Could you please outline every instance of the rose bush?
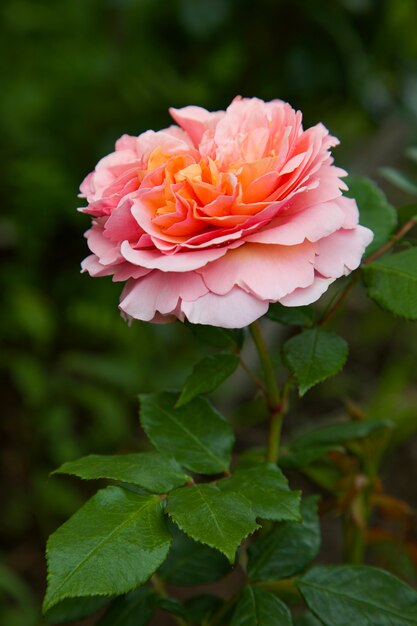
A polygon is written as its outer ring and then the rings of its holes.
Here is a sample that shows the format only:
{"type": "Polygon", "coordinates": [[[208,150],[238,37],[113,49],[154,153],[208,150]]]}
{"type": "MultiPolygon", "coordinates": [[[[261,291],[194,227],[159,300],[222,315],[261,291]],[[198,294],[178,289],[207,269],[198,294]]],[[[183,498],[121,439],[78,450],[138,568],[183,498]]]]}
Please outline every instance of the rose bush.
{"type": "Polygon", "coordinates": [[[278,301],[287,306],[306,305],[318,299],[335,279],[357,268],[366,247],[372,239],[372,232],[358,224],[358,210],[355,200],[342,196],[344,171],[334,166],[331,150],[338,142],[321,123],[304,131],[301,113],[282,101],[236,98],[225,112],[210,112],[195,106],[169,110],[177,125],[158,132],[148,131],[136,137],[124,135],[116,143],[115,151],[101,160],[81,184],[81,196],[87,199],[88,206],[80,210],[93,216],[92,228],[85,233],[92,254],[81,265],[91,276],[112,275],[114,281],[127,281],[120,300],[120,309],[126,318],[157,322],[187,319],[191,322],[234,328],[246,326],[265,313],[270,303],[278,301]]]}

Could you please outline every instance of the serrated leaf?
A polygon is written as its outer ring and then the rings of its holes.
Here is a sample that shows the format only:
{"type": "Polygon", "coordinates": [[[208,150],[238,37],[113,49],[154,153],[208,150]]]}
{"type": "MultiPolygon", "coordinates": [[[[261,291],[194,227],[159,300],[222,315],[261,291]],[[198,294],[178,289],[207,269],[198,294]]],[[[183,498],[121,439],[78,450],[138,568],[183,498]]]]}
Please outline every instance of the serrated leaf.
{"type": "Polygon", "coordinates": [[[411,626],[417,623],[417,592],[398,579],[387,572],[368,566],[319,566],[312,569],[296,583],[310,610],[327,626],[368,626],[372,625],[385,626],[411,626]]]}
{"type": "Polygon", "coordinates": [[[284,603],[276,596],[271,593],[260,588],[247,586],[240,595],[230,626],[292,626],[292,621],[290,611],[284,603]]]}
{"type": "Polygon", "coordinates": [[[234,441],[233,431],[227,421],[204,398],[196,398],[183,407],[174,408],[178,398],[177,393],[167,392],[151,394],[144,394],[140,396],[141,411],[140,415],[141,423],[147,435],[157,450],[163,454],[173,455],[177,461],[191,471],[204,474],[212,474],[224,472],[228,469],[231,459],[231,451],[234,441]]]}
{"type": "Polygon", "coordinates": [[[363,421],[349,421],[330,424],[311,430],[300,435],[291,441],[281,452],[280,463],[284,468],[296,469],[307,465],[331,451],[339,448],[340,445],[352,440],[365,438],[374,431],[392,427],[392,423],[388,420],[367,420],[363,421]]]}
{"type": "Polygon", "coordinates": [[[54,624],[52,625],[62,624],[85,618],[91,615],[102,608],[113,599],[110,597],[104,597],[86,597],[68,598],[57,604],[48,611],[46,612],[44,617],[47,624],[54,624]]]}
{"type": "Polygon", "coordinates": [[[417,320],[417,248],[413,248],[389,256],[385,256],[368,265],[364,265],[362,269],[364,280],[369,296],[383,308],[401,317],[412,320],[417,320]]]}
{"type": "Polygon", "coordinates": [[[189,324],[189,327],[198,340],[221,349],[232,348],[236,348],[240,349],[244,340],[244,329],[230,329],[199,324],[189,324]]]}
{"type": "Polygon", "coordinates": [[[388,201],[383,191],[371,180],[367,178],[357,177],[348,177],[347,182],[349,190],[346,194],[347,196],[355,199],[358,205],[360,216],[359,220],[361,225],[368,227],[374,232],[374,239],[369,245],[366,250],[366,256],[374,252],[387,242],[393,232],[397,222],[397,214],[395,209],[388,201]]]}
{"type": "Polygon", "coordinates": [[[147,580],[166,558],[171,542],[171,537],[166,528],[159,498],[153,495],[142,496],[119,487],[111,487],[101,490],[86,503],[79,511],[50,536],[47,547],[48,571],[48,586],[43,608],[47,610],[65,598],[82,596],[117,595],[127,592],[147,580]]]}
{"type": "Polygon", "coordinates": [[[219,488],[230,493],[243,494],[251,503],[255,515],[260,518],[273,521],[300,521],[300,505],[301,493],[297,491],[289,491],[288,482],[278,467],[272,463],[262,463],[249,468],[239,469],[229,478],[223,480],[218,483],[219,488]]]}
{"type": "Polygon", "coordinates": [[[180,407],[199,395],[212,392],[235,371],[239,363],[239,358],[236,354],[221,353],[203,358],[194,368],[191,374],[188,378],[175,407],[180,407]]]}
{"type": "Polygon", "coordinates": [[[84,479],[99,479],[104,478],[120,481],[138,486],[155,493],[165,493],[184,484],[189,479],[175,459],[155,452],[138,453],[121,455],[91,455],[69,462],[64,463],[61,467],[54,471],[53,474],[69,474],[84,479]]]}
{"type": "Polygon", "coordinates": [[[407,176],[401,172],[391,167],[384,167],[379,169],[379,173],[388,181],[396,187],[407,193],[411,195],[417,196],[417,182],[407,176]]]}
{"type": "Polygon", "coordinates": [[[301,326],[308,326],[312,325],[314,318],[314,310],[312,306],[288,307],[278,303],[274,303],[269,306],[267,314],[268,318],[286,325],[301,326]]]}
{"type": "Polygon", "coordinates": [[[230,562],[234,562],[236,549],[244,538],[258,528],[255,516],[250,503],[243,495],[225,492],[213,483],[206,483],[177,489],[168,496],[167,505],[167,511],[172,520],[177,524],[179,528],[193,539],[218,550],[227,556],[230,562]]]}
{"type": "Polygon", "coordinates": [[[345,340],[333,333],[319,328],[315,328],[304,331],[288,340],[283,347],[283,359],[288,368],[294,375],[298,384],[300,396],[304,395],[310,388],[340,371],[345,363],[348,355],[348,346],[345,340]]]}
{"type": "Polygon", "coordinates": [[[257,581],[279,580],[293,576],[304,570],[307,565],[316,557],[319,551],[321,539],[319,522],[317,510],[317,497],[313,496],[303,500],[301,505],[302,523],[289,522],[275,526],[268,534],[261,537],[251,544],[248,550],[248,575],[252,580],[257,581]]]}
{"type": "Polygon", "coordinates": [[[109,608],[109,609],[98,623],[97,626],[146,626],[149,622],[154,612],[157,603],[157,599],[153,591],[146,587],[142,587],[121,597],[116,599],[109,608]]]}
{"type": "Polygon", "coordinates": [[[171,584],[182,585],[193,585],[216,581],[225,576],[230,569],[230,564],[223,554],[203,544],[194,541],[172,524],[171,533],[173,536],[173,542],[171,550],[168,557],[159,570],[159,576],[171,584]]]}

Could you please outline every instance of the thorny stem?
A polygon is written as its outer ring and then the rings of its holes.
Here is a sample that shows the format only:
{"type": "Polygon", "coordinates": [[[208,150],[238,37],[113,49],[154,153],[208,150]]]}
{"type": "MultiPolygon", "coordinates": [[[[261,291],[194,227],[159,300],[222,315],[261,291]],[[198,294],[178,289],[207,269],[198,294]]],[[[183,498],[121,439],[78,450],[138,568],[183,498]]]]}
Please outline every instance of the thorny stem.
{"type": "MultiPolygon", "coordinates": [[[[366,265],[376,260],[388,251],[406,235],[417,223],[417,218],[411,218],[393,235],[389,241],[366,259],[363,264],[366,265]]],[[[360,268],[351,274],[351,279],[332,306],[325,312],[319,322],[319,326],[324,325],[333,315],[343,303],[358,280],[360,275],[360,268]]]]}
{"type": "Polygon", "coordinates": [[[270,418],[270,423],[266,456],[266,460],[275,463],[277,462],[279,455],[279,449],[280,437],[286,402],[283,402],[277,383],[274,370],[269,353],[258,323],[254,321],[249,328],[259,356],[264,374],[266,389],[266,397],[270,418]]]}

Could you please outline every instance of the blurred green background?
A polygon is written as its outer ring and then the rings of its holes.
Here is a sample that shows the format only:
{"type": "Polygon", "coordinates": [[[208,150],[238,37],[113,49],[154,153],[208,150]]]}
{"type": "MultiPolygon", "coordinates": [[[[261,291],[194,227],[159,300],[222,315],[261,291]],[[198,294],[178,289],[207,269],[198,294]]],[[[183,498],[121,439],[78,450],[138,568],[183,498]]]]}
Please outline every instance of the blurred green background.
{"type": "MultiPolygon", "coordinates": [[[[377,177],[380,165],[408,166],[402,155],[417,139],[417,2],[410,0],[118,0],[5,0],[1,1],[1,75],[0,118],[2,167],[0,235],[2,308],[0,368],[2,391],[0,432],[2,474],[0,568],[0,622],[6,626],[31,626],[39,623],[38,608],[45,577],[43,554],[46,537],[83,502],[91,487],[61,478],[48,478],[48,473],[64,461],[86,454],[134,450],[142,445],[137,419],[136,393],[181,385],[194,360],[209,350],[184,325],[151,326],[135,323],[130,329],[120,318],[116,307],[121,286],[108,279],[91,279],[79,273],[79,263],[88,252],[82,235],[90,219],[76,212],[78,184],[123,132],[134,134],[169,125],[168,107],[198,104],[210,109],[224,109],[235,95],[282,98],[303,111],[306,126],[322,121],[342,142],[335,159],[352,172],[377,177]]],[[[286,431],[341,412],[341,398],[349,397],[382,417],[404,416],[410,433],[416,426],[416,326],[395,320],[365,300],[359,289],[350,302],[350,314],[334,322],[351,344],[351,357],[345,373],[307,396],[286,431]]],[[[385,477],[397,494],[417,504],[417,486],[406,482],[417,453],[412,443],[393,456],[385,477]]],[[[259,429],[255,414],[236,415],[237,402],[252,395],[237,375],[216,398],[241,425],[242,441],[252,441],[259,429]]],[[[388,185],[385,189],[393,202],[405,203],[411,199],[388,185]]],[[[280,330],[269,328],[273,342],[280,330]]],[[[408,577],[416,583],[414,569],[408,577]]]]}

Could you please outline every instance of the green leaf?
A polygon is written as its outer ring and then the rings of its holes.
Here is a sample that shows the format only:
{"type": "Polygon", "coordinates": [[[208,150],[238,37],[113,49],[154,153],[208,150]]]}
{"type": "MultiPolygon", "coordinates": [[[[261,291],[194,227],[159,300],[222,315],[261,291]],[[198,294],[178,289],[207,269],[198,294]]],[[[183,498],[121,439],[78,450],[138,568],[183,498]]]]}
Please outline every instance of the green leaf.
{"type": "Polygon", "coordinates": [[[245,334],[243,329],[229,329],[199,324],[188,324],[189,328],[199,341],[209,344],[221,349],[226,349],[235,348],[240,349],[243,344],[245,334]]]}
{"type": "Polygon", "coordinates": [[[290,611],[284,603],[276,596],[271,593],[260,588],[247,586],[243,591],[238,601],[230,626],[292,626],[292,621],[290,611]]]}
{"type": "Polygon", "coordinates": [[[153,591],[145,587],[143,587],[115,600],[101,620],[98,622],[97,626],[146,626],[149,622],[155,610],[157,599],[153,591]]]}
{"type": "Polygon", "coordinates": [[[307,574],[297,581],[297,585],[311,611],[327,626],[406,626],[417,624],[417,593],[397,578],[382,570],[367,566],[319,566],[310,570],[307,574]]]}
{"type": "Polygon", "coordinates": [[[191,539],[181,531],[173,524],[171,530],[173,537],[173,542],[171,550],[168,557],[159,570],[159,575],[169,583],[179,585],[193,585],[216,581],[225,576],[230,570],[230,564],[223,554],[207,546],[197,542],[191,539]]]}
{"type": "Polygon", "coordinates": [[[203,398],[196,398],[183,407],[174,408],[178,398],[177,394],[169,392],[163,392],[154,394],[144,394],[140,396],[141,410],[140,416],[142,425],[148,437],[160,453],[173,455],[179,463],[190,470],[198,473],[209,474],[221,473],[228,469],[231,459],[231,451],[234,441],[233,431],[227,421],[203,398]]]}
{"type": "Polygon", "coordinates": [[[402,206],[397,209],[398,215],[398,220],[399,226],[402,226],[411,219],[417,220],[417,202],[416,202],[402,206]]]}
{"type": "Polygon", "coordinates": [[[214,483],[207,483],[178,489],[169,494],[168,499],[167,512],[180,529],[192,538],[222,552],[233,564],[236,550],[244,538],[258,528],[255,516],[249,501],[242,495],[221,490],[214,483]]]}
{"type": "Polygon", "coordinates": [[[174,598],[167,596],[159,596],[157,600],[157,607],[162,610],[170,613],[180,617],[184,619],[187,617],[185,609],[182,603],[178,600],[174,598]]]}
{"type": "Polygon", "coordinates": [[[314,319],[314,310],[312,306],[288,307],[278,303],[274,303],[269,306],[267,314],[268,318],[286,325],[299,326],[311,326],[314,319]]]}
{"type": "Polygon", "coordinates": [[[396,169],[389,167],[382,167],[379,171],[382,176],[388,181],[396,187],[407,193],[411,195],[417,196],[417,182],[396,169]]]}
{"type": "Polygon", "coordinates": [[[191,374],[188,378],[175,407],[180,407],[199,395],[213,391],[236,370],[239,363],[239,357],[235,354],[226,354],[221,353],[203,358],[194,368],[191,374]]]}
{"type": "Polygon", "coordinates": [[[105,478],[120,481],[138,486],[155,493],[165,493],[184,484],[189,478],[182,470],[181,466],[172,458],[155,452],[134,453],[136,454],[114,455],[90,455],[77,460],[65,463],[52,474],[68,474],[77,476],[83,479],[96,479],[105,478]]]}
{"type": "Polygon", "coordinates": [[[323,623],[316,618],[313,614],[308,611],[295,621],[295,626],[322,626],[323,623]]]}
{"type": "Polygon", "coordinates": [[[329,424],[309,431],[300,435],[290,442],[282,451],[280,460],[280,464],[285,468],[296,469],[307,465],[331,451],[339,448],[340,445],[352,440],[365,438],[374,431],[392,427],[393,423],[388,420],[366,420],[364,421],[351,421],[329,424]]]}
{"type": "Polygon", "coordinates": [[[320,328],[306,330],[288,340],[283,347],[283,359],[286,365],[294,375],[298,383],[300,396],[304,395],[310,388],[341,370],[346,361],[348,353],[348,346],[345,340],[331,332],[325,331],[320,328]]]}
{"type": "Polygon", "coordinates": [[[412,320],[417,320],[417,247],[388,256],[383,257],[368,265],[363,266],[362,270],[364,280],[369,296],[383,308],[401,317],[412,320]]]}
{"type": "Polygon", "coordinates": [[[317,510],[317,497],[313,496],[303,500],[301,505],[302,523],[286,523],[275,526],[272,531],[258,539],[248,548],[248,575],[252,580],[259,581],[277,580],[290,577],[304,570],[307,565],[316,557],[319,551],[321,539],[320,534],[320,528],[317,510]]]}
{"type": "Polygon", "coordinates": [[[103,607],[111,601],[111,597],[102,597],[86,597],[68,598],[60,602],[47,611],[45,615],[45,619],[46,623],[56,625],[83,619],[91,615],[103,607]]]}
{"type": "Polygon", "coordinates": [[[171,544],[171,538],[166,528],[159,497],[152,495],[142,496],[119,487],[112,486],[101,490],[86,503],[78,512],[59,528],[49,539],[47,547],[48,569],[48,586],[44,604],[45,611],[65,598],[82,596],[117,595],[129,591],[147,580],[166,558],[171,544]]]}
{"type": "Polygon", "coordinates": [[[200,626],[202,623],[206,624],[211,615],[218,611],[223,604],[223,600],[217,596],[209,594],[201,594],[196,596],[193,596],[185,602],[185,608],[188,618],[192,625],[200,626]]]}
{"type": "Polygon", "coordinates": [[[371,180],[367,178],[355,177],[348,177],[347,182],[350,190],[345,194],[349,197],[356,199],[358,205],[360,216],[360,224],[369,228],[374,232],[374,239],[369,245],[366,250],[366,255],[371,254],[388,241],[397,223],[397,214],[395,209],[388,201],[382,190],[371,180]]]}
{"type": "Polygon", "coordinates": [[[242,494],[251,502],[255,515],[263,519],[274,521],[300,521],[300,503],[301,493],[297,491],[289,491],[288,482],[278,467],[272,463],[263,463],[252,467],[238,470],[229,478],[223,480],[218,483],[219,488],[229,493],[242,494]]]}

